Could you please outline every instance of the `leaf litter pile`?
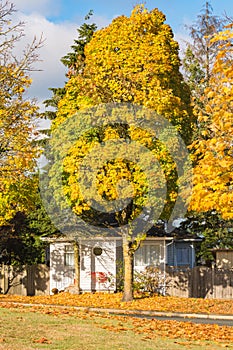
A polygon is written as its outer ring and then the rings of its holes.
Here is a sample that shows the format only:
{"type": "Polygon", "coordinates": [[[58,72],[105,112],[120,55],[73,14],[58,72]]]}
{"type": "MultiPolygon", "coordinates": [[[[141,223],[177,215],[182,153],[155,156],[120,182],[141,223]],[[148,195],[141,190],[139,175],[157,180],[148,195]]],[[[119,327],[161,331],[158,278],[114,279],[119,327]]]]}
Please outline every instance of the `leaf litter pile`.
{"type": "Polygon", "coordinates": [[[229,347],[233,342],[233,327],[225,326],[220,326],[216,324],[200,324],[189,321],[184,322],[172,320],[161,320],[111,315],[107,313],[99,313],[89,312],[88,309],[81,311],[71,307],[74,306],[93,307],[110,308],[121,309],[127,312],[127,310],[151,310],[155,311],[197,313],[220,314],[233,314],[233,301],[229,300],[189,299],[173,297],[166,297],[156,296],[144,298],[137,298],[131,302],[125,303],[121,303],[122,294],[87,293],[80,295],[75,295],[67,293],[59,293],[58,295],[48,296],[22,297],[23,296],[0,295],[0,306],[8,308],[19,308],[23,311],[39,312],[45,314],[57,317],[65,317],[69,316],[92,320],[96,327],[103,328],[115,332],[123,332],[130,331],[142,335],[144,340],[151,339],[156,339],[156,337],[167,337],[175,340],[184,339],[188,342],[192,342],[211,341],[222,344],[223,347],[229,347]],[[109,319],[107,323],[101,322],[105,319],[109,319]],[[56,307],[56,305],[62,305],[65,307],[56,307]],[[26,302],[28,306],[21,304],[26,302]]]}
{"type": "Polygon", "coordinates": [[[233,300],[215,299],[187,298],[172,297],[166,296],[167,297],[157,295],[149,297],[145,297],[144,295],[135,295],[135,299],[131,302],[122,302],[122,293],[85,293],[80,295],[67,293],[60,293],[55,295],[34,296],[32,297],[27,296],[5,295],[0,295],[0,302],[8,301],[25,303],[30,304],[62,305],[70,306],[89,307],[108,308],[126,310],[145,310],[163,312],[199,313],[210,314],[227,314],[233,315],[233,300]]]}

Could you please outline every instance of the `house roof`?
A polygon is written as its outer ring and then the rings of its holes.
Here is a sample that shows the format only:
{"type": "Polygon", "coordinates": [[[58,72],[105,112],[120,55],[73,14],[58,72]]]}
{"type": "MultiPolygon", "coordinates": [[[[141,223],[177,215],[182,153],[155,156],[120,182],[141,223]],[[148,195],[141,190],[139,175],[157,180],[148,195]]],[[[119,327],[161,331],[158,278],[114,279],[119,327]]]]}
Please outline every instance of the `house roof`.
{"type": "Polygon", "coordinates": [[[170,226],[168,230],[166,222],[159,222],[148,230],[147,235],[149,237],[167,237],[172,238],[178,240],[190,240],[201,241],[202,239],[201,237],[196,234],[187,231],[180,227],[170,226]]]}
{"type": "MultiPolygon", "coordinates": [[[[175,226],[169,227],[168,231],[166,222],[161,221],[154,225],[147,231],[147,238],[152,239],[158,239],[173,240],[180,241],[178,240],[187,241],[202,241],[202,238],[196,234],[191,233],[187,231],[180,226],[176,227],[175,226]]],[[[114,236],[113,235],[109,236],[104,235],[102,236],[98,236],[92,235],[94,236],[89,236],[81,238],[81,241],[88,240],[121,240],[122,238],[120,235],[114,236]]],[[[54,236],[52,237],[41,238],[45,241],[50,242],[73,242],[74,238],[67,236],[54,236]]]]}
{"type": "MultiPolygon", "coordinates": [[[[46,242],[51,243],[55,243],[53,242],[60,243],[58,242],[62,243],[64,242],[69,243],[73,243],[74,241],[75,240],[70,237],[66,236],[55,236],[51,237],[42,237],[41,239],[46,242]]],[[[123,238],[121,237],[116,237],[108,236],[110,237],[102,236],[95,236],[91,237],[83,238],[79,241],[87,241],[91,240],[95,241],[102,240],[108,241],[106,240],[120,240],[123,238]]]]}

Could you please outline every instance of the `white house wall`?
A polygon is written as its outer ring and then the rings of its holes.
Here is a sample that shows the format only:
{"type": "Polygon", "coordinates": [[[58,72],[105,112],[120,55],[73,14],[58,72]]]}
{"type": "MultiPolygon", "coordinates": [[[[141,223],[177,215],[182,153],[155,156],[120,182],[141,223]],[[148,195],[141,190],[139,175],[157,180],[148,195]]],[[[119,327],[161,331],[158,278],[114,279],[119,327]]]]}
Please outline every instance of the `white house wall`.
{"type": "MultiPolygon", "coordinates": [[[[116,291],[116,277],[119,270],[119,261],[122,261],[122,244],[121,240],[109,238],[101,239],[87,240],[79,242],[80,248],[80,288],[84,291],[116,291]],[[95,247],[102,248],[102,255],[94,255],[94,249],[95,247]]],[[[142,246],[149,246],[153,248],[144,251],[146,255],[148,251],[152,251],[152,256],[149,260],[145,258],[145,263],[134,264],[134,269],[139,272],[143,271],[147,265],[158,266],[163,272],[166,264],[171,265],[177,265],[176,257],[177,251],[176,247],[188,247],[190,258],[189,263],[192,267],[195,263],[195,252],[193,244],[189,242],[180,242],[175,245],[173,241],[155,238],[148,238],[142,242],[142,246]],[[153,247],[157,247],[159,254],[154,253],[153,247]]],[[[61,243],[57,241],[50,244],[50,290],[56,288],[60,291],[69,286],[74,284],[75,275],[74,266],[65,266],[65,245],[73,246],[72,243],[62,241],[61,243]]],[[[187,264],[186,260],[184,263],[187,264]]]]}
{"type": "MultiPolygon", "coordinates": [[[[116,283],[115,279],[116,275],[116,240],[85,240],[80,243],[80,288],[84,291],[91,291],[95,290],[97,291],[110,290],[114,291],[116,288],[116,283]],[[102,249],[102,255],[96,256],[93,252],[94,247],[98,247],[102,249]]],[[[50,290],[56,288],[60,291],[73,284],[75,280],[75,273],[74,266],[65,266],[65,246],[70,245],[72,246],[72,243],[64,242],[55,242],[50,244],[50,290]]]]}
{"type": "Polygon", "coordinates": [[[90,291],[91,290],[103,291],[104,290],[115,290],[116,260],[116,242],[112,240],[113,241],[97,240],[88,240],[90,241],[81,242],[80,273],[80,286],[82,290],[90,291]],[[95,246],[102,249],[102,254],[98,256],[95,256],[94,251],[95,246]]]}
{"type": "Polygon", "coordinates": [[[64,255],[65,257],[65,247],[68,243],[61,242],[58,242],[50,244],[50,292],[53,288],[57,288],[60,292],[60,290],[63,290],[70,285],[74,283],[74,267],[70,266],[65,266],[64,255]]]}

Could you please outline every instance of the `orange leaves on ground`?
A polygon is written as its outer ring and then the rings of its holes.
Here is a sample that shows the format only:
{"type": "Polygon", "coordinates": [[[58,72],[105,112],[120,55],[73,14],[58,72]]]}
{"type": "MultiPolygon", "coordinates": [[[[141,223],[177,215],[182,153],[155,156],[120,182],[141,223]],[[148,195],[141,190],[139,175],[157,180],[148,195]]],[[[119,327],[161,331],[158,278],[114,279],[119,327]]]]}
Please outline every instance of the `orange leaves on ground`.
{"type": "Polygon", "coordinates": [[[51,344],[51,340],[50,342],[47,338],[43,337],[42,338],[35,340],[33,340],[34,343],[47,344],[51,344]]]}
{"type": "Polygon", "coordinates": [[[199,313],[214,314],[233,314],[233,300],[201,299],[189,298],[169,297],[157,296],[145,297],[141,295],[136,295],[134,300],[126,303],[121,301],[122,297],[122,293],[85,293],[80,295],[67,293],[60,293],[56,295],[35,296],[33,297],[26,296],[0,295],[0,302],[10,303],[11,302],[17,302],[31,304],[61,305],[94,308],[108,308],[126,310],[144,310],[166,312],[199,313]]]}
{"type": "Polygon", "coordinates": [[[206,340],[218,342],[233,342],[233,331],[232,327],[222,326],[207,324],[198,324],[191,322],[182,322],[170,320],[164,321],[154,319],[150,320],[146,319],[138,319],[136,318],[129,321],[128,317],[117,316],[113,318],[119,318],[119,323],[114,325],[114,324],[107,326],[105,325],[100,327],[106,329],[118,332],[125,331],[132,331],[137,334],[141,334],[145,336],[149,339],[154,339],[159,336],[160,337],[168,337],[172,339],[186,339],[191,341],[206,340]],[[128,327],[122,326],[123,322],[127,322],[128,327]]]}
{"type": "MultiPolygon", "coordinates": [[[[154,340],[159,337],[164,337],[177,340],[177,344],[187,346],[195,342],[196,346],[198,344],[204,346],[203,341],[215,342],[224,347],[228,347],[233,341],[233,327],[224,326],[220,326],[216,324],[200,324],[189,321],[183,322],[172,320],[161,320],[112,315],[105,313],[100,314],[98,313],[81,311],[71,308],[48,306],[25,306],[18,304],[2,303],[1,305],[3,306],[20,309],[21,312],[39,312],[43,314],[58,318],[58,323],[60,318],[68,318],[72,317],[93,322],[93,327],[101,328],[111,332],[115,332],[119,333],[124,332],[133,332],[134,334],[141,335],[143,340],[154,340]]],[[[44,337],[42,337],[34,340],[34,343],[49,344],[52,342],[44,337]]]]}

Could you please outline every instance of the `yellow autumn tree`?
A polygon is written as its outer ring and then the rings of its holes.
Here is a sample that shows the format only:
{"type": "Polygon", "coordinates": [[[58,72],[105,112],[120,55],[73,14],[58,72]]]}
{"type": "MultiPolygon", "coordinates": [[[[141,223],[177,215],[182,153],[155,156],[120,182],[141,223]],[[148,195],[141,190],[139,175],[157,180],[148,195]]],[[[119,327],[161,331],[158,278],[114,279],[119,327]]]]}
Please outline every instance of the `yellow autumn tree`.
{"type": "Polygon", "coordinates": [[[178,44],[174,39],[171,27],[165,23],[166,18],[164,14],[156,8],[150,12],[142,5],[138,5],[133,10],[130,17],[122,16],[118,17],[107,27],[95,32],[91,41],[85,48],[85,65],[81,73],[77,72],[77,74],[69,80],[66,86],[66,96],[60,103],[55,125],[59,125],[67,116],[71,116],[78,110],[101,103],[118,102],[128,102],[142,105],[155,111],[169,120],[177,128],[186,143],[190,141],[192,133],[192,111],[190,107],[190,94],[189,89],[183,80],[180,70],[179,48],[178,44]]]}
{"type": "Polygon", "coordinates": [[[1,2],[0,7],[0,34],[1,38],[0,55],[0,225],[6,224],[18,212],[24,212],[29,209],[34,201],[34,196],[36,189],[34,175],[38,153],[38,149],[33,142],[35,139],[35,118],[37,115],[37,108],[35,104],[24,97],[24,93],[31,83],[31,80],[27,72],[31,69],[32,65],[37,59],[36,49],[41,45],[35,39],[32,44],[27,48],[21,58],[14,57],[14,50],[16,43],[20,40],[23,35],[23,30],[22,23],[16,24],[11,23],[11,17],[14,11],[14,5],[7,1],[5,3],[1,2]]]}
{"type": "MultiPolygon", "coordinates": [[[[179,70],[180,66],[177,43],[174,39],[170,26],[165,23],[165,15],[157,9],[150,11],[140,4],[134,8],[130,17],[122,16],[117,18],[107,27],[96,32],[85,48],[85,61],[82,69],[70,78],[65,87],[66,95],[59,101],[57,116],[52,125],[52,145],[55,162],[50,171],[51,183],[57,200],[62,202],[61,206],[65,205],[60,198],[64,197],[74,213],[88,222],[103,225],[109,220],[120,226],[123,240],[123,250],[125,271],[123,300],[127,301],[133,299],[132,282],[133,278],[132,271],[134,253],[146,233],[145,229],[136,236],[132,234],[132,226],[136,217],[140,215],[148,199],[151,205],[156,203],[160,209],[165,207],[161,214],[165,218],[169,217],[177,199],[178,185],[177,168],[172,156],[173,151],[179,150],[179,136],[187,145],[191,139],[194,121],[190,104],[190,94],[179,70]],[[75,142],[74,134],[80,127],[83,131],[75,142]],[[160,126],[161,120],[154,115],[161,115],[166,122],[166,126],[160,126]],[[165,198],[160,192],[164,187],[165,181],[167,183],[165,198]],[[158,128],[157,137],[153,133],[153,126],[157,124],[158,128]],[[132,144],[131,154],[127,153],[127,144],[132,144]],[[103,214],[106,208],[109,215],[103,214]],[[174,134],[173,126],[178,134],[174,134]]],[[[179,155],[181,160],[183,155],[182,150],[179,155]]],[[[151,208],[148,208],[148,216],[151,208]]]]}
{"type": "Polygon", "coordinates": [[[221,215],[223,219],[233,219],[233,143],[232,139],[233,131],[233,52],[232,45],[233,33],[232,26],[228,26],[225,30],[216,34],[212,41],[218,44],[218,54],[216,58],[208,88],[205,91],[203,99],[207,100],[204,110],[197,110],[198,121],[201,126],[201,134],[198,139],[193,143],[194,157],[196,164],[194,171],[194,186],[190,205],[190,209],[197,211],[206,212],[210,210],[215,210],[221,215]]]}

